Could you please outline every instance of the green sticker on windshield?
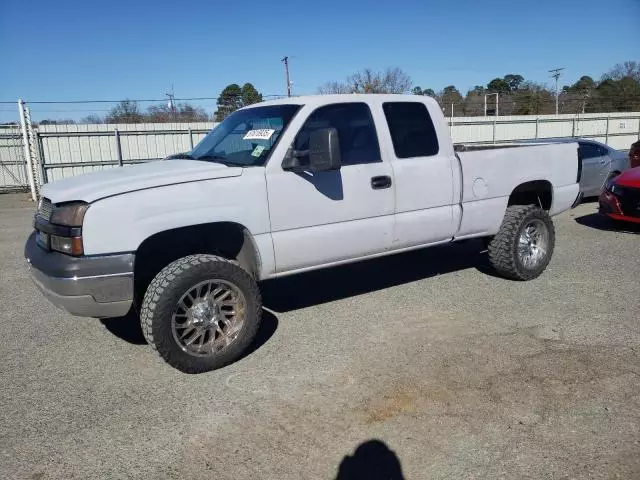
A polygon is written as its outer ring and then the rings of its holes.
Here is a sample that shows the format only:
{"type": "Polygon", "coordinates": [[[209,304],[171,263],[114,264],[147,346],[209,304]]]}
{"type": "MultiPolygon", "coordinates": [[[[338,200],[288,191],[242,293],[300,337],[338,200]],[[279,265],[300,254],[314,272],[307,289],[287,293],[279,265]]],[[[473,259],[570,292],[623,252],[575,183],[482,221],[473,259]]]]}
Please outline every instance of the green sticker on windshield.
{"type": "Polygon", "coordinates": [[[263,152],[265,150],[265,146],[259,145],[257,146],[256,146],[251,154],[251,155],[255,157],[259,157],[263,152]]]}

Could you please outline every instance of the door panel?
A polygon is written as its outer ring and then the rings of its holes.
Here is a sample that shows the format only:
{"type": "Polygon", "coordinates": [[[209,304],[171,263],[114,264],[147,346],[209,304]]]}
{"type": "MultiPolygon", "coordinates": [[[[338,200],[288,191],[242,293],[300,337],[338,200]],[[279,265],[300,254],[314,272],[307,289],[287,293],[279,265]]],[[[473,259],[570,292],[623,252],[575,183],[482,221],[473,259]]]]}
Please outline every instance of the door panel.
{"type": "MultiPolygon", "coordinates": [[[[394,147],[387,153],[393,170],[396,189],[396,218],[393,235],[392,248],[398,249],[445,240],[453,236],[458,227],[459,215],[454,215],[454,184],[452,164],[452,154],[438,144],[438,135],[431,117],[442,116],[441,112],[430,110],[425,104],[416,102],[386,102],[382,106],[387,123],[390,144],[394,147]]],[[[437,118],[438,121],[444,122],[444,118],[437,118]]]]}
{"type": "MultiPolygon", "coordinates": [[[[344,102],[321,107],[312,111],[308,106],[301,113],[304,122],[289,140],[291,147],[302,155],[308,150],[310,132],[319,128],[336,128],[343,165],[340,170],[311,173],[283,171],[280,164],[270,165],[266,173],[272,235],[278,273],[317,266],[382,252],[389,249],[393,228],[395,201],[395,183],[391,166],[382,160],[374,123],[368,102],[344,102]]],[[[299,155],[300,164],[304,166],[309,159],[299,155]]]]}
{"type": "Polygon", "coordinates": [[[371,178],[381,176],[392,176],[391,167],[386,163],[380,163],[344,166],[339,171],[321,172],[317,174],[285,172],[267,174],[267,180],[273,241],[278,272],[308,267],[381,252],[390,247],[393,224],[394,202],[394,188],[372,189],[371,178]]]}
{"type": "Polygon", "coordinates": [[[585,194],[596,195],[600,193],[603,185],[607,178],[610,171],[611,162],[608,156],[599,156],[586,159],[583,160],[583,175],[580,184],[580,188],[585,194]]]}
{"type": "Polygon", "coordinates": [[[608,177],[611,167],[611,160],[602,147],[598,145],[590,143],[579,143],[579,150],[582,160],[582,177],[580,181],[580,190],[586,195],[598,195],[600,192],[604,183],[608,177]]]}
{"type": "Polygon", "coordinates": [[[392,248],[403,248],[442,240],[448,237],[452,237],[458,225],[454,220],[452,201],[453,187],[451,166],[449,157],[437,156],[406,159],[393,158],[391,162],[396,182],[396,221],[394,230],[392,248]]]}

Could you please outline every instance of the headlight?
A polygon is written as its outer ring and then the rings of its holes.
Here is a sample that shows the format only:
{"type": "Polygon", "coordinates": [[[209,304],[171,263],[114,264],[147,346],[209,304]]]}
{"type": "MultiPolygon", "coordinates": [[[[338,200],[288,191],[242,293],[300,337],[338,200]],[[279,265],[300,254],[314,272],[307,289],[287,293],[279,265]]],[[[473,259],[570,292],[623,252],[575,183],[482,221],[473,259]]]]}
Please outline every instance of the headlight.
{"type": "Polygon", "coordinates": [[[606,189],[611,193],[615,195],[620,196],[623,194],[623,189],[622,189],[616,185],[613,181],[610,181],[607,185],[606,189]]]}
{"type": "Polygon", "coordinates": [[[54,224],[73,227],[81,227],[83,222],[84,216],[89,206],[90,205],[83,202],[75,202],[56,206],[53,210],[50,221],[54,224]]]}

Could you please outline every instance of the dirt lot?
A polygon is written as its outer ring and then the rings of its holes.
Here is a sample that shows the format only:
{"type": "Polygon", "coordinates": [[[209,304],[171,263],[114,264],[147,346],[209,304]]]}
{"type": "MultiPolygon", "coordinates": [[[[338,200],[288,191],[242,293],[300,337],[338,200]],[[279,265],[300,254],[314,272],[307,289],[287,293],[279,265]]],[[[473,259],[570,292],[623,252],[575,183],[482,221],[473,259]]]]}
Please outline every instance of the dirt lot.
{"type": "Polygon", "coordinates": [[[253,352],[237,363],[216,372],[191,376],[172,370],[144,343],[137,324],[129,319],[102,321],[72,317],[51,307],[30,282],[21,253],[30,228],[32,205],[21,196],[0,195],[0,297],[2,301],[0,395],[0,477],[29,479],[70,478],[324,479],[351,478],[349,472],[402,472],[406,479],[517,478],[640,478],[640,234],[610,231],[595,215],[595,203],[587,204],[556,219],[557,241],[553,262],[541,278],[525,284],[503,280],[489,275],[479,241],[411,253],[264,284],[265,323],[253,352]]]}

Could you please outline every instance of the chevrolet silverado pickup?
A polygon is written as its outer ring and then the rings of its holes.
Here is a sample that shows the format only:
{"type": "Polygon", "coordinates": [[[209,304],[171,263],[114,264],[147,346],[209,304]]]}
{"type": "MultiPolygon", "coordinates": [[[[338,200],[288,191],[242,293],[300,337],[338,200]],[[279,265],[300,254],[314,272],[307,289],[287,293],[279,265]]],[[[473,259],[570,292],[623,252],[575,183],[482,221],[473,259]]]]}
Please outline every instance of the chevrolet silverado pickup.
{"type": "Polygon", "coordinates": [[[130,310],[138,314],[145,338],[164,360],[181,371],[195,373],[214,369],[238,359],[255,338],[262,316],[259,281],[469,238],[486,238],[489,260],[498,273],[513,280],[529,280],[541,275],[551,258],[556,238],[551,217],[568,209],[579,200],[580,167],[576,143],[470,148],[455,152],[444,115],[435,100],[424,96],[355,94],[300,97],[264,102],[235,111],[217,126],[191,151],[158,161],[90,173],[44,185],[25,253],[34,282],[51,302],[75,315],[100,318],[125,316],[130,310]]]}

